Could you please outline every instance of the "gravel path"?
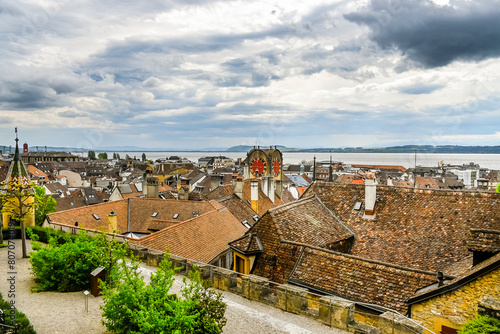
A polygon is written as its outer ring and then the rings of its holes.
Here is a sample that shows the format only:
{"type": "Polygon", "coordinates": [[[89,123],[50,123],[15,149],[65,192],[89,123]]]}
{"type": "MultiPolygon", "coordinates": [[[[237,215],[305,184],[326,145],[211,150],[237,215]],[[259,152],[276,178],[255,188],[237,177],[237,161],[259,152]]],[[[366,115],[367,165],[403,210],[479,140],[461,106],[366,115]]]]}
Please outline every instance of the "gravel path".
{"type": "MultiPolygon", "coordinates": [[[[109,333],[101,323],[101,311],[98,306],[102,303],[102,297],[88,296],[88,312],[85,311],[85,297],[82,292],[65,293],[51,292],[31,293],[30,289],[36,285],[29,269],[30,265],[28,259],[22,259],[21,248],[21,240],[15,240],[16,246],[15,250],[16,262],[13,270],[8,267],[8,248],[0,248],[0,291],[6,301],[14,300],[17,308],[28,316],[38,334],[88,334],[95,333],[100,334],[109,333]],[[8,298],[10,284],[7,280],[11,276],[15,276],[15,298],[8,298]]],[[[348,333],[343,331],[332,329],[308,318],[284,312],[278,309],[256,302],[250,301],[237,295],[224,292],[224,300],[227,304],[226,317],[228,321],[224,329],[224,334],[245,334],[255,333],[278,334],[308,334],[312,333],[323,334],[348,333]]],[[[147,281],[150,273],[156,269],[142,264],[141,268],[147,281]]],[[[182,276],[178,276],[172,290],[178,292],[182,285],[182,276]]],[[[32,250],[28,240],[28,250],[32,250]]]]}

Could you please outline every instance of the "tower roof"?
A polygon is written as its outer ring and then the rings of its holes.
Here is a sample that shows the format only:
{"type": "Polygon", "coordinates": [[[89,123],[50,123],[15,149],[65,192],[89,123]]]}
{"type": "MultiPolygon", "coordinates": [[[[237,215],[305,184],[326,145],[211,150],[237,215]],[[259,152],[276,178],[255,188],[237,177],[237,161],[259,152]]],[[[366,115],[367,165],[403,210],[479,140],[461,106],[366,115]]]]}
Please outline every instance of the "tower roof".
{"type": "Polygon", "coordinates": [[[29,175],[20,157],[19,149],[18,144],[19,140],[17,136],[17,127],[16,130],[16,143],[15,154],[13,159],[10,165],[6,180],[6,182],[12,183],[22,184],[23,188],[29,186],[31,182],[29,175]]]}

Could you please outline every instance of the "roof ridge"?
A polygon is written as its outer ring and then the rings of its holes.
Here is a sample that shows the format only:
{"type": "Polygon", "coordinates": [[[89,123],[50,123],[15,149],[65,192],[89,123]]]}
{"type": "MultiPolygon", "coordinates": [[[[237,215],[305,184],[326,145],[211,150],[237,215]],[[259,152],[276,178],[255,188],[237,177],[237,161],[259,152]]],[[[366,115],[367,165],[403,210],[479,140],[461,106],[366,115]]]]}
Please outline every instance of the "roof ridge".
{"type": "MultiPolygon", "coordinates": [[[[129,199],[121,199],[117,200],[100,203],[95,204],[91,205],[88,205],[76,208],[66,209],[68,210],[59,211],[48,214],[48,216],[73,210],[81,210],[90,209],[99,206],[110,205],[111,203],[115,203],[120,204],[118,203],[122,201],[126,201],[129,199]]],[[[69,198],[71,197],[66,197],[69,198]]]]}
{"type": "Polygon", "coordinates": [[[316,196],[314,195],[307,196],[309,197],[299,199],[299,200],[286,203],[283,204],[275,207],[268,210],[270,213],[274,213],[274,212],[282,209],[288,206],[293,207],[299,206],[305,204],[305,202],[314,198],[316,196]]]}
{"type": "Polygon", "coordinates": [[[144,237],[140,239],[141,241],[148,240],[153,236],[157,236],[157,234],[161,232],[166,230],[175,228],[181,226],[182,226],[187,223],[192,221],[193,220],[198,219],[207,215],[214,213],[223,212],[214,209],[213,211],[209,211],[200,215],[196,217],[193,217],[189,219],[174,225],[170,226],[169,226],[154,233],[149,234],[149,235],[144,237]]]}
{"type": "MultiPolygon", "coordinates": [[[[353,255],[330,250],[323,248],[301,243],[287,240],[283,240],[284,243],[292,244],[296,245],[301,246],[328,253],[358,260],[365,262],[387,266],[400,270],[409,271],[421,274],[431,275],[436,276],[437,272],[426,271],[424,270],[413,268],[398,265],[386,262],[375,260],[365,258],[358,256],[353,255]]],[[[447,277],[452,277],[451,275],[447,277]]]]}

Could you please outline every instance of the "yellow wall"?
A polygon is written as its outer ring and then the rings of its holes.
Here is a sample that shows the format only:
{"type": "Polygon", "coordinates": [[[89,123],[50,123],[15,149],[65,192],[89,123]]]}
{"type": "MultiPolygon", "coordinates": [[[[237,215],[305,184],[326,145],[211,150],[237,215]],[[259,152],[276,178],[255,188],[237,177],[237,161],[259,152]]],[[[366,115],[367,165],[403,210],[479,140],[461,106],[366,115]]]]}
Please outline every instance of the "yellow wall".
{"type": "Polygon", "coordinates": [[[234,252],[233,270],[236,271],[236,262],[238,257],[244,260],[245,261],[244,268],[244,272],[241,274],[249,274],[255,260],[255,256],[246,256],[242,254],[234,252]]]}
{"type": "Polygon", "coordinates": [[[473,319],[477,314],[478,303],[484,296],[500,296],[500,269],[497,269],[455,290],[442,295],[412,306],[412,318],[422,322],[424,326],[439,333],[442,325],[459,330],[463,327],[465,323],[473,319]]]}

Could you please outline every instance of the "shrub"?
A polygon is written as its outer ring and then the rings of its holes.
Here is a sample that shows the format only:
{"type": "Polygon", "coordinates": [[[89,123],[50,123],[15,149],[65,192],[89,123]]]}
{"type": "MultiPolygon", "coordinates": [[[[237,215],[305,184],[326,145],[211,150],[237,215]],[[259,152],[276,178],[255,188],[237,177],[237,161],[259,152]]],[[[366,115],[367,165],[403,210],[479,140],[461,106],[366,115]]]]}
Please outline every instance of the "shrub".
{"type": "MultiPolygon", "coordinates": [[[[15,312],[15,324],[17,327],[17,334],[37,334],[33,327],[24,313],[20,312],[16,309],[15,312]]],[[[13,320],[11,317],[11,312],[10,303],[4,300],[0,292],[0,309],[4,312],[5,320],[5,325],[10,326],[14,326],[13,320]]],[[[1,326],[0,331],[1,333],[1,326]]]]}
{"type": "Polygon", "coordinates": [[[166,258],[159,265],[156,272],[151,274],[151,283],[146,285],[139,271],[139,264],[134,259],[130,265],[122,261],[116,274],[117,284],[114,288],[107,284],[102,284],[104,303],[101,307],[103,311],[103,324],[111,331],[118,333],[171,333],[202,334],[221,333],[226,321],[224,314],[226,306],[222,299],[222,295],[212,290],[201,280],[198,272],[191,273],[191,281],[184,280],[184,286],[181,292],[181,297],[169,293],[177,270],[172,268],[172,263],[166,258]]]}
{"type": "Polygon", "coordinates": [[[464,329],[459,332],[459,334],[500,334],[500,320],[493,318],[484,316],[480,316],[475,319],[469,322],[465,325],[464,329]]]}
{"type": "Polygon", "coordinates": [[[33,247],[37,252],[32,253],[30,260],[32,266],[31,270],[35,277],[35,281],[40,284],[37,288],[38,291],[58,291],[62,292],[79,291],[90,288],[90,273],[98,267],[104,266],[107,273],[111,273],[115,268],[114,264],[118,258],[123,258],[127,248],[115,240],[109,241],[104,233],[98,237],[90,237],[83,230],[74,240],[67,236],[63,236],[50,238],[48,247],[33,247]]]}

